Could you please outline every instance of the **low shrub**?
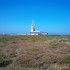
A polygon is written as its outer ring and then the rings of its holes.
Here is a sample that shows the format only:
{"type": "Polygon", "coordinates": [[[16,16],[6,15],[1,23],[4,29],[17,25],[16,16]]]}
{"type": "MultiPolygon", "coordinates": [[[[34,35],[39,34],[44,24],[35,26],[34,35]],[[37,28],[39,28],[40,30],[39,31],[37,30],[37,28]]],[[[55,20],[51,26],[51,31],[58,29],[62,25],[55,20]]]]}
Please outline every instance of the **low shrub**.
{"type": "Polygon", "coordinates": [[[70,63],[70,55],[65,55],[61,61],[60,63],[62,64],[65,63],[65,64],[70,63]]]}

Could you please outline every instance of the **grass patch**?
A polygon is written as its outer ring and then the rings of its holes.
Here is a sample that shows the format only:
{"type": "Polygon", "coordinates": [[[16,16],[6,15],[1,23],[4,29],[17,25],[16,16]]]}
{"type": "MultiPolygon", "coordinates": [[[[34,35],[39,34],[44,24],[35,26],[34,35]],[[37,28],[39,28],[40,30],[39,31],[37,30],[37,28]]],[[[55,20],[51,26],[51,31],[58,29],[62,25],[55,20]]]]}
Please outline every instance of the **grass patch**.
{"type": "Polygon", "coordinates": [[[26,51],[31,52],[35,52],[39,51],[39,49],[35,47],[30,48],[26,49],[26,51]]]}
{"type": "Polygon", "coordinates": [[[6,58],[6,57],[1,51],[0,53],[0,63],[4,61],[6,58]]]}
{"type": "Polygon", "coordinates": [[[70,55],[64,55],[64,56],[60,63],[62,64],[66,63],[64,64],[70,63],[70,55]]]}
{"type": "Polygon", "coordinates": [[[15,69],[13,70],[40,70],[37,68],[31,68],[19,67],[15,67],[15,69]]]}

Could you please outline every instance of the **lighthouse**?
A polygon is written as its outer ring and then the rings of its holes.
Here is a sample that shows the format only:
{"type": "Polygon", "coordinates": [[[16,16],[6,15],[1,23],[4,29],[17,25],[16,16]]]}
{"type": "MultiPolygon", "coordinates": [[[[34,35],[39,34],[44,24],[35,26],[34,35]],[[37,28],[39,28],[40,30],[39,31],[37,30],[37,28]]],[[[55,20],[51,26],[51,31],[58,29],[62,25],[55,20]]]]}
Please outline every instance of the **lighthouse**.
{"type": "Polygon", "coordinates": [[[31,28],[30,33],[30,35],[48,35],[48,33],[46,32],[36,31],[35,28],[34,21],[32,20],[31,28]]]}
{"type": "Polygon", "coordinates": [[[31,31],[32,32],[36,31],[35,30],[34,21],[32,19],[31,31]]]}

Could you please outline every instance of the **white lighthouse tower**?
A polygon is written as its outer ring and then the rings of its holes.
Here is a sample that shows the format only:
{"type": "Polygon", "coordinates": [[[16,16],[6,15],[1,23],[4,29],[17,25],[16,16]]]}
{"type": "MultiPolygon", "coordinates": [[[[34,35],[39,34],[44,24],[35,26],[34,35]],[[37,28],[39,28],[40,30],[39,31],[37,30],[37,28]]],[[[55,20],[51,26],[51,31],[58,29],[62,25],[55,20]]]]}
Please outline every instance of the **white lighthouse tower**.
{"type": "Polygon", "coordinates": [[[34,21],[32,19],[31,31],[32,32],[36,31],[35,30],[34,21]]]}
{"type": "Polygon", "coordinates": [[[36,31],[35,28],[34,21],[32,19],[31,31],[30,30],[30,35],[47,35],[47,32],[36,31]]]}

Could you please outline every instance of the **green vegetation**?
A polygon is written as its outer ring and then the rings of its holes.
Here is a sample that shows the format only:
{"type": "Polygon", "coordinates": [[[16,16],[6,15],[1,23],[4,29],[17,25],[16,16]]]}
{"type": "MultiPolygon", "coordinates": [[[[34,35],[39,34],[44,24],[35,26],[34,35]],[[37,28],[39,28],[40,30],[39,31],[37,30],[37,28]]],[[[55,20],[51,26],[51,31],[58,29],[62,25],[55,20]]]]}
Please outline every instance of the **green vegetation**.
{"type": "Polygon", "coordinates": [[[69,67],[70,69],[69,65],[70,67],[70,37],[69,35],[67,36],[54,35],[46,36],[19,36],[21,35],[16,36],[12,36],[6,35],[7,36],[2,35],[4,36],[0,36],[0,70],[70,70],[69,67]]]}
{"type": "Polygon", "coordinates": [[[61,63],[65,63],[66,64],[70,63],[70,55],[65,55],[62,60],[61,63]]]}
{"type": "Polygon", "coordinates": [[[0,63],[4,61],[6,57],[1,51],[0,54],[0,63]]]}

